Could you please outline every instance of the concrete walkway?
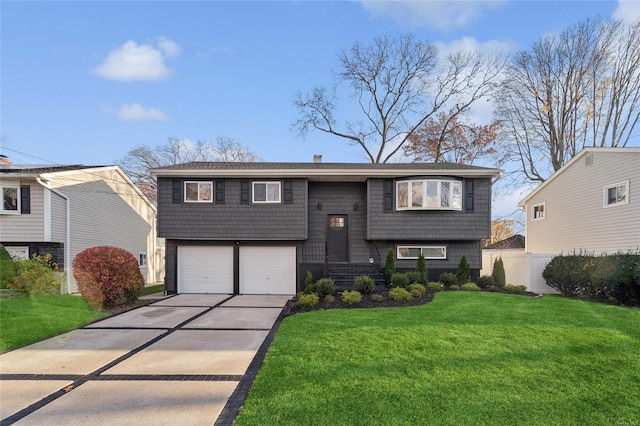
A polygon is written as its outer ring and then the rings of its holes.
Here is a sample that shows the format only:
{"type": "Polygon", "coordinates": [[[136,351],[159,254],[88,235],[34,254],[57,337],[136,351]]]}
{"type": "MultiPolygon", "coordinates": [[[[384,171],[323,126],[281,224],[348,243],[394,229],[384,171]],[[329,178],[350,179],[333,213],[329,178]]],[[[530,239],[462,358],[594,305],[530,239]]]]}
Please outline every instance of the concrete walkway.
{"type": "Polygon", "coordinates": [[[193,425],[232,424],[267,350],[289,296],[237,296],[203,294],[175,296],[99,321],[80,329],[0,355],[0,411],[1,425],[148,425],[193,425]]]}

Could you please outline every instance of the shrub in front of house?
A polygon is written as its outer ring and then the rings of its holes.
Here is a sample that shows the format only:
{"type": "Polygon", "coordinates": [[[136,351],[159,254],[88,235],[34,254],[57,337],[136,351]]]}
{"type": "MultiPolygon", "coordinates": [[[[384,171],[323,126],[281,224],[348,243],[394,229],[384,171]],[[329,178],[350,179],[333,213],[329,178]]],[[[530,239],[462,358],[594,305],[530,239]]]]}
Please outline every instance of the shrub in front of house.
{"type": "Polygon", "coordinates": [[[324,297],[328,295],[333,295],[335,292],[335,285],[334,281],[330,278],[322,278],[315,282],[315,292],[320,298],[324,297]]]}
{"type": "Polygon", "coordinates": [[[381,303],[385,299],[383,295],[376,293],[375,294],[371,294],[370,299],[373,302],[377,303],[381,303]]]}
{"type": "Polygon", "coordinates": [[[467,261],[466,256],[467,255],[463,255],[458,265],[456,272],[457,284],[463,284],[467,283],[471,281],[470,266],[467,261]]]}
{"type": "Polygon", "coordinates": [[[309,271],[308,270],[304,281],[304,293],[307,294],[314,293],[315,291],[315,282],[314,284],[313,274],[309,271]]]}
{"type": "Polygon", "coordinates": [[[97,308],[111,307],[123,303],[131,303],[137,300],[144,287],[144,279],[139,269],[138,261],[134,255],[121,248],[106,246],[99,246],[86,249],[78,254],[75,258],[73,266],[73,275],[78,285],[78,289],[82,295],[92,307],[97,308]]]}
{"type": "Polygon", "coordinates": [[[592,269],[595,265],[594,256],[582,252],[569,255],[554,256],[543,271],[542,275],[548,285],[566,296],[575,296],[580,294],[589,284],[591,280],[592,269]]]}
{"type": "Polygon", "coordinates": [[[16,273],[16,268],[14,260],[4,246],[0,244],[0,288],[7,288],[7,284],[8,285],[13,282],[13,278],[15,277],[16,273]]]}
{"type": "Polygon", "coordinates": [[[441,291],[443,290],[444,286],[442,283],[438,282],[430,282],[427,284],[427,288],[432,291],[436,292],[441,291]]]}
{"type": "Polygon", "coordinates": [[[299,294],[297,298],[298,299],[296,303],[295,302],[295,307],[299,308],[302,307],[312,307],[318,304],[319,300],[319,296],[313,293],[309,294],[306,294],[302,293],[304,294],[299,294]]]}
{"type": "Polygon", "coordinates": [[[409,291],[402,287],[395,287],[389,291],[389,297],[394,300],[399,301],[409,301],[413,299],[413,296],[409,291]]]}
{"type": "Polygon", "coordinates": [[[409,290],[413,295],[417,297],[421,297],[426,291],[426,287],[423,285],[419,283],[414,283],[409,285],[409,290]]]}
{"type": "Polygon", "coordinates": [[[363,294],[368,294],[372,292],[375,286],[374,280],[370,277],[365,275],[355,277],[354,282],[354,286],[357,291],[363,294]]]}
{"type": "Polygon", "coordinates": [[[449,272],[445,272],[440,275],[439,280],[444,286],[449,287],[457,284],[457,278],[455,274],[449,272]]]}
{"type": "Polygon", "coordinates": [[[383,270],[383,274],[386,284],[389,285],[391,284],[391,279],[392,275],[396,272],[395,263],[395,259],[394,254],[392,249],[389,249],[386,256],[385,265],[383,270]]]}
{"type": "Polygon", "coordinates": [[[332,295],[326,295],[323,300],[325,304],[331,304],[335,303],[336,299],[334,295],[330,294],[332,295]]]}
{"type": "Polygon", "coordinates": [[[407,288],[410,283],[410,279],[408,275],[404,273],[394,273],[391,277],[391,278],[390,282],[392,287],[398,287],[407,288]]]}
{"type": "Polygon", "coordinates": [[[453,284],[448,287],[449,290],[456,291],[460,289],[460,286],[456,284],[453,284]]]}
{"type": "Polygon", "coordinates": [[[354,291],[346,291],[342,293],[341,300],[345,303],[352,305],[360,303],[362,299],[362,294],[358,291],[352,290],[354,291]]]}
{"type": "Polygon", "coordinates": [[[463,284],[460,287],[461,290],[466,291],[480,291],[480,287],[474,283],[470,282],[463,284]]]}
{"type": "Polygon", "coordinates": [[[411,282],[416,282],[425,286],[428,282],[428,272],[424,256],[421,251],[419,255],[416,265],[416,269],[415,273],[417,274],[416,280],[411,282]]]}
{"type": "Polygon", "coordinates": [[[495,282],[492,276],[487,275],[483,275],[481,276],[480,276],[477,283],[479,287],[483,289],[487,289],[492,286],[495,286],[495,282]]]}
{"type": "Polygon", "coordinates": [[[19,260],[15,261],[16,274],[13,278],[13,281],[6,287],[13,289],[20,290],[32,296],[53,295],[60,294],[60,287],[62,282],[64,282],[64,276],[60,271],[57,264],[53,262],[50,253],[43,256],[34,255],[31,259],[19,260]]]}
{"type": "Polygon", "coordinates": [[[508,293],[520,294],[524,293],[526,290],[526,286],[522,285],[505,284],[505,291],[510,292],[508,293]]]}
{"type": "Polygon", "coordinates": [[[505,288],[506,282],[504,264],[502,259],[500,255],[494,262],[493,268],[492,277],[494,281],[494,285],[501,288],[505,288]]]}

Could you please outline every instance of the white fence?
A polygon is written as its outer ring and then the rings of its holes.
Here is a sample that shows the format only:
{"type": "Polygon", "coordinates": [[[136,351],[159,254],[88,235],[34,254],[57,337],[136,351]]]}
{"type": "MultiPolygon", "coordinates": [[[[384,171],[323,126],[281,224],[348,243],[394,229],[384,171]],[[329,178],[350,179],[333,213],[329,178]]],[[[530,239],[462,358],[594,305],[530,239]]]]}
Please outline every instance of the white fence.
{"type": "Polygon", "coordinates": [[[501,256],[504,265],[506,282],[510,284],[521,285],[525,285],[528,291],[539,293],[558,293],[556,290],[548,286],[542,276],[542,272],[548,263],[555,255],[525,253],[524,249],[483,250],[481,275],[492,275],[494,261],[501,256]]]}

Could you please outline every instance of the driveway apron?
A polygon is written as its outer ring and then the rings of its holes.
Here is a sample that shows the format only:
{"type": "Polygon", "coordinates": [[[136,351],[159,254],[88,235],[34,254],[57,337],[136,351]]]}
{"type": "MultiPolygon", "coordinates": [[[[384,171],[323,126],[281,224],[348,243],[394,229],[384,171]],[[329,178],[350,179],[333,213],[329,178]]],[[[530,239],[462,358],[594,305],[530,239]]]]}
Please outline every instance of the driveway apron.
{"type": "Polygon", "coordinates": [[[101,320],[83,328],[0,355],[0,425],[144,425],[194,425],[231,424],[238,412],[279,324],[289,296],[237,296],[210,294],[184,294],[166,298],[152,304],[101,320]]]}

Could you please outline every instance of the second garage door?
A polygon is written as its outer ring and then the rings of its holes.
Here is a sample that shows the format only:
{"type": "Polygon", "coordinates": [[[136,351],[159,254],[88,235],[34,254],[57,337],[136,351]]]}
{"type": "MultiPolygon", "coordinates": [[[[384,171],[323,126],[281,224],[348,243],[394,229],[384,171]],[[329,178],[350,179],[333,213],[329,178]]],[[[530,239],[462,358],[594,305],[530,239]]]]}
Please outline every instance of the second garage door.
{"type": "Polygon", "coordinates": [[[233,248],[228,246],[222,247],[211,246],[207,247],[201,246],[180,246],[178,249],[178,293],[214,293],[233,294],[233,248]]]}
{"type": "Polygon", "coordinates": [[[296,247],[261,247],[241,246],[239,254],[240,261],[239,276],[241,294],[271,294],[294,295],[296,288],[296,247]]]}

